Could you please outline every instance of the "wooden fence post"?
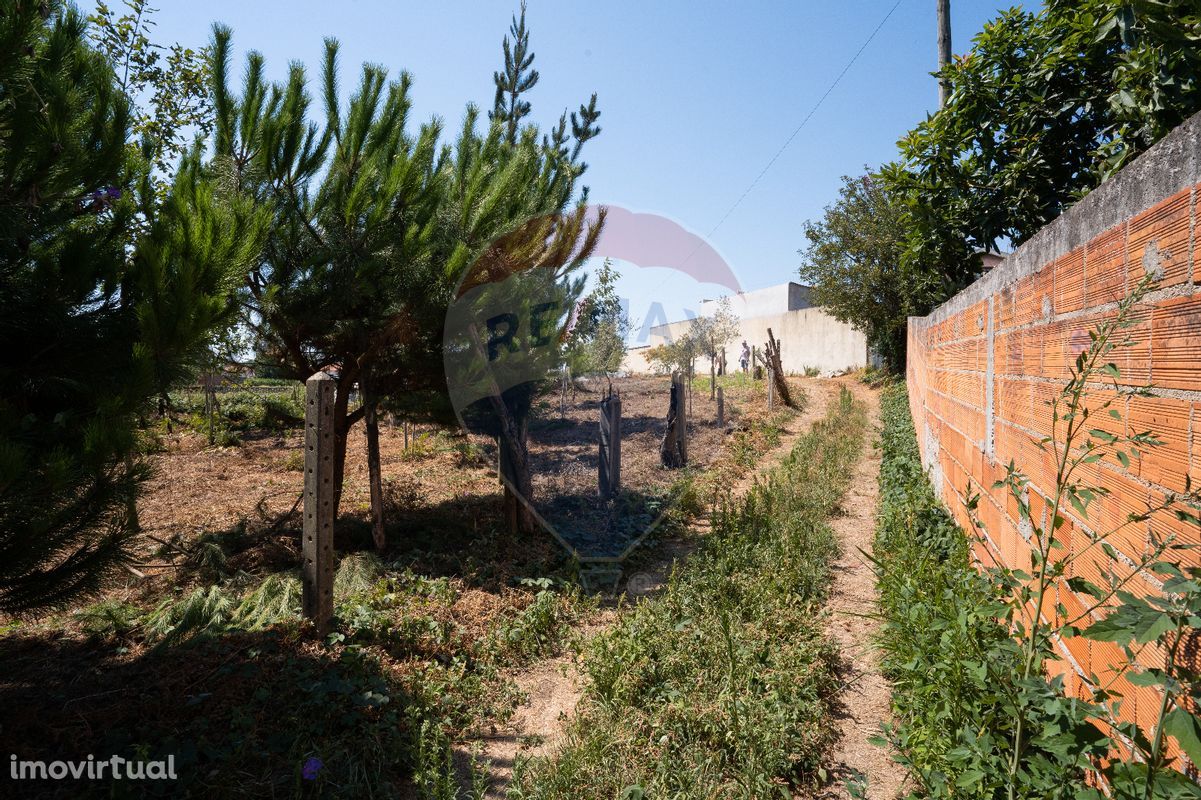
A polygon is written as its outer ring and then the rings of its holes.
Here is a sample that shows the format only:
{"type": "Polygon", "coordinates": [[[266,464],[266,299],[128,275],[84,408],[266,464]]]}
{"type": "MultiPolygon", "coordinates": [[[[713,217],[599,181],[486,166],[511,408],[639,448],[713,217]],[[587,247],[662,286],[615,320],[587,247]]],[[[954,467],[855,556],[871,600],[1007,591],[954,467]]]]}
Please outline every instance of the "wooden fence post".
{"type": "Polygon", "coordinates": [[[599,478],[598,482],[600,498],[607,499],[616,497],[620,490],[621,434],[621,401],[619,395],[611,394],[600,403],[599,478]]]}
{"type": "Polygon", "coordinates": [[[686,465],[688,461],[688,450],[687,446],[688,432],[688,413],[691,403],[691,379],[688,383],[689,391],[689,401],[687,405],[685,404],[683,386],[677,398],[677,413],[679,437],[679,451],[681,456],[682,464],[686,465]]]}
{"type": "Polygon", "coordinates": [[[565,419],[566,411],[569,376],[569,367],[564,364],[560,371],[561,382],[560,403],[560,417],[565,419]]]}
{"type": "Polygon", "coordinates": [[[334,564],[333,539],[334,510],[333,506],[334,402],[335,382],[329,375],[319,372],[306,380],[304,510],[302,552],[303,556],[303,608],[305,616],[313,621],[319,633],[328,634],[332,625],[334,564]]]}
{"type": "Polygon", "coordinates": [[[722,387],[717,387],[717,428],[724,428],[724,393],[722,387]]]}
{"type": "Polygon", "coordinates": [[[673,375],[666,431],[661,446],[661,461],[664,467],[677,468],[687,465],[687,407],[685,378],[678,373],[673,375]]]}
{"type": "Polygon", "coordinates": [[[774,399],[775,391],[773,369],[769,363],[767,366],[767,405],[769,412],[774,410],[774,399]]]}

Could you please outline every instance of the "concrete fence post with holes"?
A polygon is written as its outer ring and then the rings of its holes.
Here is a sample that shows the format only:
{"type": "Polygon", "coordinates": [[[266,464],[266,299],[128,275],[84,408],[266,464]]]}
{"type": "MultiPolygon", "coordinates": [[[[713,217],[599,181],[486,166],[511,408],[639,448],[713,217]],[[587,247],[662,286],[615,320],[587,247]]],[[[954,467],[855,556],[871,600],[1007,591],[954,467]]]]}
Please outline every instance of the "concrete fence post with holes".
{"type": "Polygon", "coordinates": [[[333,499],[334,447],[334,406],[335,380],[323,372],[318,372],[306,381],[304,464],[304,510],[302,547],[303,565],[303,609],[305,617],[313,621],[319,633],[328,634],[332,625],[334,565],[333,534],[334,512],[333,499]]]}

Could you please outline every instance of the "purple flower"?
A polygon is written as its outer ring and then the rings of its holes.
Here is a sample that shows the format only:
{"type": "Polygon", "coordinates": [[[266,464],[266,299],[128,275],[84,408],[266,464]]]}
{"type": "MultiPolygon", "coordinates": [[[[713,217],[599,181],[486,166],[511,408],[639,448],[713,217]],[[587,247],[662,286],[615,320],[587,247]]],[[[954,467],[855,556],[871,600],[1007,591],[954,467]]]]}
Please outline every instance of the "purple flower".
{"type": "Polygon", "coordinates": [[[93,212],[99,212],[110,208],[115,201],[121,198],[123,192],[119,187],[107,186],[88,193],[84,200],[84,205],[93,212]]]}
{"type": "Polygon", "coordinates": [[[314,757],[310,757],[304,761],[302,768],[302,778],[309,781],[316,780],[318,773],[323,767],[323,762],[318,758],[314,757]]]}

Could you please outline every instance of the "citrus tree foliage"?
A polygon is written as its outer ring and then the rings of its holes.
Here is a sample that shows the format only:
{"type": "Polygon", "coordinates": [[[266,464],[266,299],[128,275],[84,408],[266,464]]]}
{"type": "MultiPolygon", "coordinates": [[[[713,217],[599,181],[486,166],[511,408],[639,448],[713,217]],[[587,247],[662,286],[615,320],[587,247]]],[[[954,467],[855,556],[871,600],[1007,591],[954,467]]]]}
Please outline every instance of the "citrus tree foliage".
{"type": "Polygon", "coordinates": [[[1201,61],[1201,3],[1196,0],[1087,0],[1083,2],[1051,1],[1037,14],[1014,7],[987,24],[973,42],[973,48],[938,74],[951,85],[948,104],[900,140],[901,160],[884,168],[885,180],[905,199],[906,257],[916,268],[940,274],[949,290],[964,285],[977,275],[973,253],[1006,242],[1020,244],[1103,180],[1201,107],[1201,91],[1196,77],[1201,61]]]}
{"type": "Polygon", "coordinates": [[[656,372],[669,374],[675,372],[688,376],[692,374],[696,359],[699,354],[698,344],[689,334],[684,334],[672,340],[649,348],[644,357],[656,372]]]}
{"type": "Polygon", "coordinates": [[[11,357],[0,372],[0,614],[59,606],[98,586],[137,529],[134,499],[145,472],[136,445],[136,421],[148,401],[180,378],[213,330],[229,322],[235,309],[233,293],[261,242],[265,219],[249,205],[222,196],[193,157],[187,158],[161,201],[144,204],[149,163],[130,147],[132,118],[128,100],[106,57],[90,47],[85,20],[73,9],[45,3],[19,3],[0,14],[0,159],[0,293],[5,309],[0,336],[11,357]]]}
{"type": "Polygon", "coordinates": [[[740,330],[739,319],[732,311],[729,297],[723,297],[718,302],[714,313],[710,316],[699,316],[691,320],[689,332],[686,336],[693,344],[698,355],[708,358],[710,366],[710,387],[711,397],[715,395],[717,366],[721,353],[727,343],[737,337],[740,330]]]}
{"type": "Polygon", "coordinates": [[[802,264],[799,271],[802,282],[810,285],[814,302],[842,321],[849,323],[865,333],[870,347],[896,372],[904,369],[907,315],[923,313],[949,290],[938,273],[913,270],[903,260],[906,230],[904,208],[898,197],[877,174],[869,174],[856,178],[844,177],[839,199],[826,208],[821,220],[805,223],[803,230],[808,246],[801,250],[802,264]]]}
{"type": "Polygon", "coordinates": [[[599,373],[610,375],[619,371],[627,350],[626,340],[630,330],[630,322],[616,290],[616,284],[620,275],[607,258],[597,273],[594,288],[577,304],[575,321],[570,333],[567,345],[567,361],[574,374],[599,373]]]}

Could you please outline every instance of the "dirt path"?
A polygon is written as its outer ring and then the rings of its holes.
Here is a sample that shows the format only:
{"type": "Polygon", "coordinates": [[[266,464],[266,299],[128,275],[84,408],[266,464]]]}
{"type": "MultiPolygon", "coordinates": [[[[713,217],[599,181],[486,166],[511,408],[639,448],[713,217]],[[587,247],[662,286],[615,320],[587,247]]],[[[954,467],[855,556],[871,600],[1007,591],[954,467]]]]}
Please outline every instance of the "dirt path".
{"type": "MultiPolygon", "coordinates": [[[[514,678],[518,688],[529,699],[516,709],[509,722],[479,737],[473,744],[478,750],[477,759],[489,765],[490,783],[486,797],[490,800],[503,800],[513,776],[515,762],[520,758],[528,758],[546,753],[558,744],[582,694],[582,679],[575,653],[567,653],[539,663],[523,671],[514,678]]],[[[460,785],[464,788],[470,787],[469,766],[473,750],[460,744],[456,749],[456,762],[460,785]]],[[[611,609],[605,609],[580,634],[585,640],[595,635],[612,623],[616,613],[611,609]]]]}
{"type": "Polygon", "coordinates": [[[892,760],[889,750],[868,743],[868,738],[880,734],[881,722],[890,719],[890,686],[879,671],[879,656],[873,642],[881,623],[867,616],[877,611],[875,577],[863,552],[871,554],[876,519],[880,454],[874,440],[879,421],[879,393],[859,383],[848,386],[857,398],[868,404],[871,429],[857,471],[842,504],[843,513],[831,522],[843,549],[840,558],[832,565],[833,583],[828,606],[831,612],[827,630],[838,644],[844,660],[841,671],[844,687],[837,718],[841,736],[830,758],[831,783],[822,797],[853,797],[851,789],[865,790],[868,798],[884,800],[898,796],[905,777],[904,769],[892,760]]]}
{"type": "MultiPolygon", "coordinates": [[[[490,763],[491,782],[487,798],[497,800],[504,798],[512,776],[515,760],[548,753],[562,738],[583,691],[578,661],[574,654],[566,654],[537,664],[514,677],[519,688],[529,700],[516,709],[509,722],[479,738],[476,743],[481,748],[478,758],[490,763]]],[[[785,457],[799,438],[806,433],[814,422],[825,415],[829,399],[837,389],[837,382],[814,378],[803,383],[807,399],[804,410],[789,422],[776,447],[762,454],[757,467],[735,482],[730,493],[736,498],[743,496],[754,484],[755,480],[785,457]]],[[[707,518],[693,524],[693,532],[686,538],[665,540],[659,544],[660,557],[630,578],[641,596],[651,595],[663,585],[675,564],[684,560],[695,550],[710,525],[707,518]]],[[[610,626],[616,617],[616,610],[611,606],[604,609],[580,634],[585,641],[610,626]]],[[[471,757],[469,748],[461,746],[456,753],[461,785],[467,786],[467,765],[471,757]]]]}

